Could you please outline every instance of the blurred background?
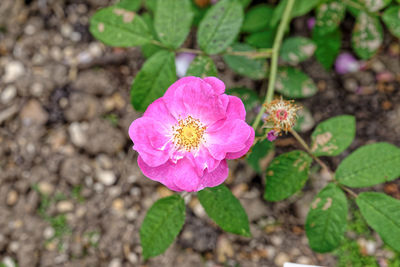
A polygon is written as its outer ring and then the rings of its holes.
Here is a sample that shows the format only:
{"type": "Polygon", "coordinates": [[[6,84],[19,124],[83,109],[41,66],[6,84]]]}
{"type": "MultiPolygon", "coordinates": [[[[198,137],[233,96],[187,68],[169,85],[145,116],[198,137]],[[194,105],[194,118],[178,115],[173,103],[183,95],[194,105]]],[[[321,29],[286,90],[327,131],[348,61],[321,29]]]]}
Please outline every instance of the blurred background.
{"type": "MultiPolygon", "coordinates": [[[[384,246],[378,235],[372,232],[357,213],[351,219],[348,235],[341,248],[330,254],[313,253],[308,246],[303,224],[310,204],[316,192],[323,187],[329,177],[315,170],[310,182],[302,193],[282,202],[268,203],[262,199],[263,181],[243,160],[230,161],[230,175],[226,183],[241,201],[249,216],[253,238],[246,238],[224,233],[208,218],[193,193],[188,199],[186,225],[177,240],[164,254],[146,262],[142,261],[138,230],[147,210],[154,201],[171,193],[168,189],[144,177],[137,166],[136,157],[127,133],[130,123],[141,115],[130,106],[129,93],[132,80],[145,60],[139,48],[125,49],[107,47],[94,39],[88,31],[89,18],[98,8],[107,6],[116,1],[100,0],[0,0],[0,267],[61,266],[265,266],[282,266],[285,261],[328,266],[390,266],[400,266],[400,256],[384,246]]],[[[385,141],[400,146],[400,44],[393,36],[385,34],[384,44],[378,55],[367,62],[362,70],[342,75],[326,71],[313,58],[301,64],[302,69],[316,81],[319,91],[317,95],[302,102],[313,114],[303,136],[308,136],[314,123],[339,114],[351,114],[357,117],[357,134],[350,150],[372,141],[385,141]]],[[[216,57],[219,77],[227,84],[227,88],[245,86],[258,91],[263,83],[235,74],[216,57]]],[[[293,35],[310,36],[307,25],[308,15],[294,20],[291,26],[293,35]]],[[[347,16],[342,26],[343,36],[343,50],[349,49],[350,34],[355,20],[347,16]]],[[[284,136],[276,141],[277,152],[300,147],[291,136],[284,136]]],[[[396,198],[400,198],[400,181],[375,187],[396,198]]],[[[325,160],[334,169],[343,156],[325,160]]],[[[269,154],[262,162],[266,165],[273,157],[269,154]]]]}

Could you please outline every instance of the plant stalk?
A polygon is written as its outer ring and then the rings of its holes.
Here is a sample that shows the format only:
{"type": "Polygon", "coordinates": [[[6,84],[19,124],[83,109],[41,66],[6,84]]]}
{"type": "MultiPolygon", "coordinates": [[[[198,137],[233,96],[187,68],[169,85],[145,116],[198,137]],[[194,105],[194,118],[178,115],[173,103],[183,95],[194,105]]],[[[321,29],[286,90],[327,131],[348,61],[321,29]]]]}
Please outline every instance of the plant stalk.
{"type": "MultiPolygon", "coordinates": [[[[282,19],[280,22],[274,41],[272,51],[271,63],[269,75],[268,87],[266,96],[263,104],[267,104],[272,101],[273,96],[278,65],[278,60],[280,48],[282,41],[284,33],[289,23],[290,19],[291,12],[293,8],[295,0],[288,0],[287,4],[284,11],[282,19]]],[[[261,120],[262,115],[265,111],[265,107],[261,105],[261,108],[252,126],[256,132],[256,130],[261,120]]]]}

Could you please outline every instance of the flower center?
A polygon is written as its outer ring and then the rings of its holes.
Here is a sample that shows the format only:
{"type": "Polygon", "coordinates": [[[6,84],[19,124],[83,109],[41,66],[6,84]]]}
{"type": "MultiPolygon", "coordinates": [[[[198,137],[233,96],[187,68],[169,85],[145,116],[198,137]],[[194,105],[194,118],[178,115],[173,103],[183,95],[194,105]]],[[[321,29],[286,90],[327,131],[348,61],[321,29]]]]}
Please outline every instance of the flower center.
{"type": "Polygon", "coordinates": [[[277,110],[276,115],[279,120],[285,120],[287,118],[287,114],[288,115],[286,110],[280,109],[281,110],[277,110]]]}
{"type": "Polygon", "coordinates": [[[177,125],[173,126],[173,141],[176,147],[184,149],[189,152],[198,148],[200,144],[203,140],[203,136],[205,129],[206,131],[206,126],[203,126],[201,122],[197,119],[195,119],[190,116],[185,119],[179,120],[177,125]]]}

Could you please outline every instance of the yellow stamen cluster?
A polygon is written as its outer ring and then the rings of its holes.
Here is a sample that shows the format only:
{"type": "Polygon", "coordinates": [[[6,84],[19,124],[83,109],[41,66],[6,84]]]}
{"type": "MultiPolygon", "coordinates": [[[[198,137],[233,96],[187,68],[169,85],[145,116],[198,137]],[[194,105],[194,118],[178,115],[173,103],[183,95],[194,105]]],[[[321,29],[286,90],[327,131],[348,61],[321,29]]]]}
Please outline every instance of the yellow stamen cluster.
{"type": "Polygon", "coordinates": [[[264,104],[265,109],[266,107],[266,112],[268,116],[265,120],[267,124],[266,126],[273,129],[276,133],[280,133],[283,131],[287,132],[295,125],[297,117],[297,111],[302,108],[296,105],[295,105],[293,100],[286,101],[281,98],[280,99],[276,99],[272,101],[268,104],[264,104]]]}
{"type": "Polygon", "coordinates": [[[173,132],[173,141],[176,147],[182,149],[182,148],[189,152],[198,149],[201,142],[204,141],[203,137],[204,131],[205,133],[206,127],[199,120],[189,116],[185,119],[179,120],[177,125],[172,128],[173,132]]]}

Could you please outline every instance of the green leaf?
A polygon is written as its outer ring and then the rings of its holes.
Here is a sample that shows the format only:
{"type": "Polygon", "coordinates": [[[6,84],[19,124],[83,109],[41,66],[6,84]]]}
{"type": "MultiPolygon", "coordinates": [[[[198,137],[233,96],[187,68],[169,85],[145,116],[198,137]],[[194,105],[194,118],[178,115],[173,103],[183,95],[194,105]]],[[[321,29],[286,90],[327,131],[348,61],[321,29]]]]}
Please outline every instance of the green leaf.
{"type": "Polygon", "coordinates": [[[181,230],[185,220],[185,204],[183,199],[178,195],[172,195],[172,196],[160,199],[156,202],[153,205],[149,210],[146,215],[140,229],[140,238],[143,251],[143,255],[144,259],[156,256],[164,252],[174,240],[181,230]]]}
{"type": "MultiPolygon", "coordinates": [[[[291,17],[292,18],[304,15],[308,13],[310,11],[322,1],[320,0],[296,0],[293,7],[291,17]]],[[[287,4],[288,0],[280,0],[279,3],[276,7],[270,21],[270,26],[275,27],[281,19],[283,15],[284,10],[287,4]]]]}
{"type": "Polygon", "coordinates": [[[127,47],[140,46],[150,42],[152,40],[152,36],[146,24],[139,15],[135,13],[116,6],[113,6],[98,10],[90,19],[90,31],[95,38],[110,46],[127,47]]]}
{"type": "Polygon", "coordinates": [[[247,113],[248,112],[249,112],[258,106],[261,105],[260,100],[256,92],[253,90],[246,88],[234,88],[226,90],[226,94],[232,95],[236,96],[240,98],[244,104],[247,113]]]}
{"type": "Polygon", "coordinates": [[[157,2],[159,1],[155,0],[144,0],[145,5],[148,10],[152,12],[154,12],[156,10],[157,2]]]}
{"type": "Polygon", "coordinates": [[[357,197],[356,202],[360,209],[361,213],[369,225],[379,234],[383,241],[397,251],[400,252],[400,201],[386,195],[382,193],[370,192],[363,192],[357,197]]]}
{"type": "Polygon", "coordinates": [[[239,32],[243,19],[243,8],[241,4],[235,0],[221,0],[207,11],[208,12],[200,23],[197,34],[198,43],[201,49],[208,54],[216,54],[225,50],[235,39],[239,32]]]}
{"type": "MultiPolygon", "coordinates": [[[[223,58],[227,65],[235,72],[242,75],[246,76],[255,80],[265,78],[267,69],[267,63],[265,59],[255,59],[245,56],[240,56],[225,54],[223,58]]],[[[257,51],[249,45],[241,43],[236,43],[230,47],[227,51],[231,52],[232,51],[257,51]]]]}
{"type": "Polygon", "coordinates": [[[311,40],[307,38],[303,37],[292,37],[284,40],[280,52],[280,56],[283,61],[293,64],[297,64],[309,58],[314,54],[316,47],[315,43],[311,40]]]}
{"type": "Polygon", "coordinates": [[[264,18],[270,18],[272,15],[274,10],[273,6],[265,4],[260,4],[255,6],[254,6],[247,11],[245,15],[244,21],[241,29],[243,32],[252,33],[267,29],[268,28],[269,22],[270,21],[264,18]]]}
{"type": "Polygon", "coordinates": [[[243,7],[244,8],[245,8],[250,4],[252,0],[239,0],[239,2],[243,7]]]}
{"type": "Polygon", "coordinates": [[[326,2],[319,5],[316,10],[316,25],[318,30],[322,31],[322,34],[326,34],[333,31],[337,29],[345,14],[346,8],[345,4],[342,1],[334,0],[332,1],[326,2]]]}
{"type": "Polygon", "coordinates": [[[239,201],[231,192],[225,185],[221,185],[211,188],[206,188],[198,192],[198,197],[201,204],[204,208],[209,217],[225,231],[236,234],[248,237],[252,236],[251,235],[249,225],[248,217],[245,211],[239,201]]]}
{"type": "Polygon", "coordinates": [[[336,170],[335,179],[340,183],[347,186],[356,188],[361,187],[367,187],[394,180],[400,176],[400,149],[397,147],[388,143],[380,142],[382,143],[376,143],[363,146],[355,151],[343,160],[336,170]]]}
{"type": "Polygon", "coordinates": [[[245,42],[250,45],[259,48],[272,48],[275,36],[276,31],[275,29],[271,29],[265,31],[253,33],[246,37],[245,38],[245,42]]]}
{"type": "Polygon", "coordinates": [[[400,38],[400,6],[392,6],[394,7],[389,7],[383,14],[382,19],[385,24],[391,33],[398,38],[400,38]]]}
{"type": "Polygon", "coordinates": [[[352,46],[356,54],[362,59],[368,59],[372,57],[377,52],[383,41],[383,30],[378,18],[371,16],[364,12],[360,12],[356,19],[356,23],[353,30],[352,37],[352,46]]]}
{"type": "Polygon", "coordinates": [[[276,91],[290,98],[304,98],[309,97],[317,93],[318,89],[312,80],[308,75],[297,69],[292,67],[280,67],[278,71],[276,79],[276,86],[275,84],[276,91]]]}
{"type": "Polygon", "coordinates": [[[305,107],[303,107],[303,108],[297,111],[297,119],[294,127],[292,128],[296,131],[301,132],[306,132],[310,130],[315,124],[315,121],[310,111],[310,110],[305,107]]]}
{"type": "Polygon", "coordinates": [[[131,89],[131,103],[137,111],[144,111],[150,103],[163,95],[166,90],[176,79],[175,60],[174,53],[162,50],[158,52],[146,61],[134,80],[131,89]]]}
{"type": "Polygon", "coordinates": [[[167,46],[175,49],[181,46],[185,40],[190,30],[191,25],[193,17],[192,9],[189,0],[162,0],[157,2],[156,10],[155,13],[154,26],[160,41],[167,46]]]}
{"type": "Polygon", "coordinates": [[[247,156],[247,161],[252,168],[259,173],[261,173],[266,170],[263,166],[262,162],[268,154],[274,150],[274,143],[268,140],[269,139],[265,139],[261,141],[258,141],[252,148],[251,153],[247,156]]]}
{"type": "Polygon", "coordinates": [[[312,134],[311,139],[311,150],[315,156],[336,156],[343,152],[352,142],[354,140],[356,129],[356,122],[354,116],[346,115],[340,115],[342,116],[337,116],[324,121],[318,125],[312,134]]]}
{"type": "Polygon", "coordinates": [[[340,50],[341,44],[341,32],[337,29],[329,33],[324,34],[323,31],[318,30],[318,27],[314,27],[312,37],[313,40],[317,46],[317,48],[315,52],[315,56],[318,61],[323,65],[325,69],[329,70],[332,66],[340,50]]]}
{"type": "Polygon", "coordinates": [[[139,10],[141,6],[141,0],[121,0],[120,2],[115,5],[117,6],[130,11],[135,11],[135,12],[139,10]]]}
{"type": "Polygon", "coordinates": [[[362,6],[366,7],[370,12],[376,12],[382,9],[391,3],[392,0],[358,0],[362,6]]]}
{"type": "Polygon", "coordinates": [[[194,76],[203,78],[206,77],[213,76],[217,76],[218,72],[215,65],[213,61],[209,56],[203,55],[199,55],[194,59],[190,65],[186,74],[186,76],[194,76]]]}
{"type": "Polygon", "coordinates": [[[275,158],[270,164],[266,172],[266,182],[264,198],[269,201],[278,201],[286,199],[298,191],[303,187],[308,178],[309,169],[312,159],[309,155],[302,151],[295,150],[290,152],[282,154],[275,158]]]}
{"type": "MultiPolygon", "coordinates": [[[[147,59],[149,58],[156,53],[161,50],[163,50],[163,48],[157,45],[150,43],[141,46],[141,50],[145,58],[147,59]]],[[[153,37],[153,39],[157,40],[157,35],[154,28],[152,16],[147,12],[141,14],[144,21],[152,33],[153,37]]]]}
{"type": "Polygon", "coordinates": [[[340,188],[331,182],[322,190],[317,195],[311,205],[306,221],[305,228],[310,247],[315,251],[321,253],[330,252],[339,246],[346,230],[348,207],[346,196],[340,188]]]}

